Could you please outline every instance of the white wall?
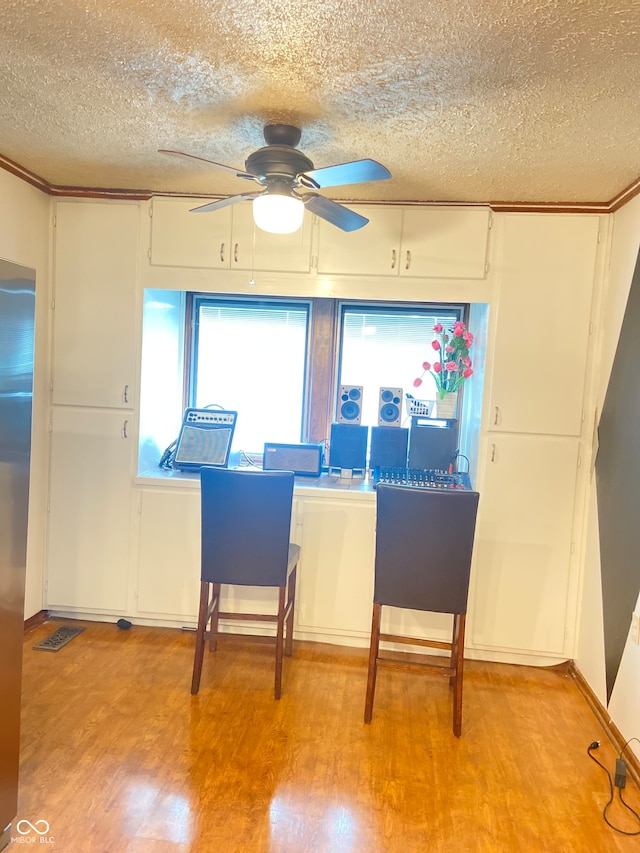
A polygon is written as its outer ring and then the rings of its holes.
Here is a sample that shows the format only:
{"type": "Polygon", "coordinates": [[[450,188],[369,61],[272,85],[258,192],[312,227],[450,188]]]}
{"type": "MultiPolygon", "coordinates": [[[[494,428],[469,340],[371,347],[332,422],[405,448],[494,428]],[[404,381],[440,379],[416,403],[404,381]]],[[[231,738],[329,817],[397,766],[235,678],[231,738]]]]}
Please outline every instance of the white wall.
{"type": "Polygon", "coordinates": [[[36,270],[36,332],[35,355],[29,525],[27,555],[27,574],[25,604],[25,619],[42,610],[42,593],[46,498],[48,478],[48,458],[49,436],[48,429],[49,379],[50,271],[49,267],[50,221],[50,200],[49,196],[7,172],[0,169],[0,258],[36,270]]]}
{"type": "MultiPolygon", "coordinates": [[[[636,197],[613,216],[613,223],[609,266],[600,308],[600,324],[596,332],[598,336],[598,357],[595,369],[593,392],[598,415],[602,409],[640,245],[640,197],[636,197]]],[[[606,707],[605,653],[604,643],[596,481],[592,472],[586,526],[580,625],[576,664],[602,704],[606,707]]],[[[608,710],[614,723],[626,739],[640,736],[640,646],[634,644],[628,638],[608,710]]],[[[634,751],[640,755],[637,745],[633,744],[634,751]]]]}

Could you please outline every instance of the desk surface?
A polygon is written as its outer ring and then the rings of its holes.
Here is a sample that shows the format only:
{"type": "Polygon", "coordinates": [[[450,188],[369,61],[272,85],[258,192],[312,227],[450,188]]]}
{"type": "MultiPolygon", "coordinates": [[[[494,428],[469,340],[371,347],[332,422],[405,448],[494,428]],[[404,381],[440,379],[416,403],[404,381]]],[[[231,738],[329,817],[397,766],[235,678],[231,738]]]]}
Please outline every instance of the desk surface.
{"type": "MultiPolygon", "coordinates": [[[[354,497],[374,496],[375,492],[370,476],[349,478],[324,473],[319,477],[295,476],[295,494],[311,496],[324,492],[331,492],[337,495],[348,495],[354,497]]],[[[167,486],[171,488],[183,488],[190,489],[199,488],[200,477],[198,471],[184,472],[156,467],[137,474],[134,483],[139,486],[167,486]]]]}

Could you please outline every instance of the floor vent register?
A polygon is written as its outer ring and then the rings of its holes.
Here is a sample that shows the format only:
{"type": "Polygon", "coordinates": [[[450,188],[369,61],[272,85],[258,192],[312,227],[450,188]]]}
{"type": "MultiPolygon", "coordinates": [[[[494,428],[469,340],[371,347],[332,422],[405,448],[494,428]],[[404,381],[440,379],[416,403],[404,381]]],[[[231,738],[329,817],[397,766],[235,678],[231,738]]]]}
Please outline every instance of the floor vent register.
{"type": "Polygon", "coordinates": [[[34,650],[57,651],[67,644],[85,629],[82,627],[77,627],[61,626],[39,643],[33,647],[34,650]]]}

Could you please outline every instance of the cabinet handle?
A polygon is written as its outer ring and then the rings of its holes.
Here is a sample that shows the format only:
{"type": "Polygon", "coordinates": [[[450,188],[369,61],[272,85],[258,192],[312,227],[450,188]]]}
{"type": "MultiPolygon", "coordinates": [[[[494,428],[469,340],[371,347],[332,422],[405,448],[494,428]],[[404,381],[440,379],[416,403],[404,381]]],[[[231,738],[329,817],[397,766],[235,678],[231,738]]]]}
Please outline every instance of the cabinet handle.
{"type": "Polygon", "coordinates": [[[498,425],[499,415],[499,407],[495,405],[494,421],[494,425],[498,425]]]}
{"type": "Polygon", "coordinates": [[[223,241],[220,245],[220,260],[223,264],[224,262],[224,252],[225,244],[223,241]]]}
{"type": "Polygon", "coordinates": [[[496,452],[496,447],[495,443],[492,443],[491,448],[492,446],[491,459],[491,463],[495,462],[496,452]]]}
{"type": "Polygon", "coordinates": [[[127,440],[128,436],[127,430],[128,426],[128,420],[124,420],[123,422],[122,433],[122,438],[127,440]]]}
{"type": "Polygon", "coordinates": [[[407,271],[410,267],[411,263],[411,252],[407,249],[406,256],[406,264],[405,268],[407,271]]]}
{"type": "Polygon", "coordinates": [[[393,248],[392,253],[391,269],[395,269],[396,265],[396,250],[394,249],[393,248]]]}
{"type": "Polygon", "coordinates": [[[126,404],[129,402],[128,399],[128,385],[125,385],[123,391],[122,398],[124,403],[126,404]]]}
{"type": "Polygon", "coordinates": [[[234,261],[237,265],[238,261],[238,243],[235,243],[234,246],[234,261]]]}

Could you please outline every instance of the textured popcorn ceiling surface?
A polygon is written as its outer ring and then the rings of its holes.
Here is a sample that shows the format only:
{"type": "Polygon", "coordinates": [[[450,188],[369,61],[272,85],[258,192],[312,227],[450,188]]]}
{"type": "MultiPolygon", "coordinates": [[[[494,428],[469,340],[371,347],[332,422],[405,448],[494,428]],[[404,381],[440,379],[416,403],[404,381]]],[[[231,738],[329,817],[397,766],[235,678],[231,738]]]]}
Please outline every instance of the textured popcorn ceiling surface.
{"type": "Polygon", "coordinates": [[[176,193],[224,195],[248,190],[246,183],[214,168],[156,153],[159,148],[177,149],[243,169],[246,156],[263,145],[262,127],[271,120],[302,127],[301,150],[319,167],[365,157],[375,158],[391,169],[393,180],[323,191],[335,199],[480,202],[609,202],[640,177],[640,0],[370,0],[106,0],[4,0],[0,5],[0,154],[55,186],[134,189],[176,193]]]}

